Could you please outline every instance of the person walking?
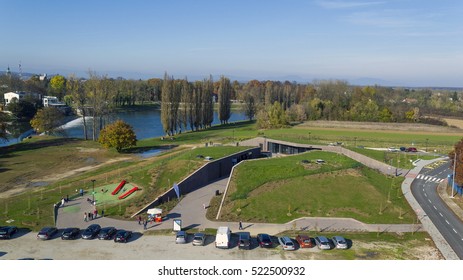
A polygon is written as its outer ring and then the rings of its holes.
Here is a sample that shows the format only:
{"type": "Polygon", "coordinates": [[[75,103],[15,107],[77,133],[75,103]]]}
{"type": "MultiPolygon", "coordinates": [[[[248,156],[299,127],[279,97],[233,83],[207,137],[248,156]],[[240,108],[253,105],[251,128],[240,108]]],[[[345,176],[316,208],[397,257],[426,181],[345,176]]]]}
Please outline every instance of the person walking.
{"type": "Polygon", "coordinates": [[[242,221],[239,221],[239,230],[243,230],[242,221]]]}
{"type": "Polygon", "coordinates": [[[148,230],[147,229],[148,220],[145,220],[143,224],[144,228],[144,230],[148,230]]]}
{"type": "Polygon", "coordinates": [[[104,217],[104,208],[101,212],[101,217],[104,217]]]}
{"type": "Polygon", "coordinates": [[[98,210],[96,208],[94,211],[94,219],[96,219],[98,214],[98,210]]]}
{"type": "Polygon", "coordinates": [[[88,212],[84,212],[84,222],[87,222],[87,217],[88,219],[87,213],[88,212]]]}
{"type": "Polygon", "coordinates": [[[63,208],[65,204],[65,200],[64,197],[62,197],[61,204],[61,205],[63,208]]]}
{"type": "Polygon", "coordinates": [[[138,219],[138,224],[141,225],[142,223],[142,218],[139,214],[138,219]]]}

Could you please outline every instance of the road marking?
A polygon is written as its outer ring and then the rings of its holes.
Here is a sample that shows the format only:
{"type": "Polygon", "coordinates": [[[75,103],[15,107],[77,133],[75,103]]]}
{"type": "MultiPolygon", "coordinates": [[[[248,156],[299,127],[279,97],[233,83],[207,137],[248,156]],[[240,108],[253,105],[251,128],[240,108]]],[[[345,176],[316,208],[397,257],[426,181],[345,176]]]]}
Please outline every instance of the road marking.
{"type": "MultiPolygon", "coordinates": [[[[427,197],[427,193],[424,193],[424,196],[427,197]]],[[[424,189],[423,190],[424,192],[424,189]]]]}
{"type": "Polygon", "coordinates": [[[431,200],[429,198],[428,201],[432,204],[431,200]]]}
{"type": "Polygon", "coordinates": [[[447,221],[449,220],[445,220],[447,224],[451,224],[447,221]]]}
{"type": "Polygon", "coordinates": [[[433,205],[434,209],[437,210],[436,206],[433,205]]]}
{"type": "Polygon", "coordinates": [[[440,211],[439,213],[442,218],[443,216],[443,215],[440,211]]]}
{"type": "Polygon", "coordinates": [[[453,230],[456,234],[458,232],[453,228],[453,230]]]}

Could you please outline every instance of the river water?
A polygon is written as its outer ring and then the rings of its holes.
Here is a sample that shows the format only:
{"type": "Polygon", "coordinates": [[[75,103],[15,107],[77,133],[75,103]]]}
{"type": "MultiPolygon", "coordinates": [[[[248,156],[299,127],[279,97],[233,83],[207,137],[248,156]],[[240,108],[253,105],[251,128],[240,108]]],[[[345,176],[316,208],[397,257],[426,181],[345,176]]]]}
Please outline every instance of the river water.
{"type": "MultiPolygon", "coordinates": [[[[161,121],[161,110],[143,110],[141,111],[120,112],[111,117],[113,120],[120,119],[132,126],[138,139],[142,139],[158,137],[165,135],[161,121]]],[[[63,127],[67,137],[80,138],[84,138],[83,131],[83,125],[82,118],[78,118],[66,123],[63,127]]],[[[242,111],[233,111],[229,120],[231,122],[246,120],[246,117],[242,111]]],[[[8,142],[0,143],[0,146],[5,146],[17,143],[21,141],[19,138],[11,138],[8,142]]],[[[88,138],[91,139],[91,124],[92,118],[86,118],[88,121],[88,138]]],[[[214,110],[214,119],[213,124],[220,124],[220,120],[218,118],[218,113],[214,110]]]]}

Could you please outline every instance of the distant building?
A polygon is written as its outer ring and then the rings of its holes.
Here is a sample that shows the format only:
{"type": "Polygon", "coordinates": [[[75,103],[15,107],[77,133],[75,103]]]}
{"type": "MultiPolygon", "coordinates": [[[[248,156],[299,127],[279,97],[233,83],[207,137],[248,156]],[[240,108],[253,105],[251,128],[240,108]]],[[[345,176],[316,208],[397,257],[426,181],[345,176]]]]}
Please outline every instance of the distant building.
{"type": "Polygon", "coordinates": [[[14,92],[8,92],[4,94],[4,97],[5,105],[8,105],[15,97],[17,101],[25,99],[27,97],[29,97],[33,99],[40,100],[41,98],[41,94],[37,93],[27,92],[23,92],[18,91],[14,92]]]}
{"type": "Polygon", "coordinates": [[[53,96],[44,96],[43,101],[43,106],[46,107],[52,107],[65,106],[66,104],[59,101],[57,97],[53,96]]]}

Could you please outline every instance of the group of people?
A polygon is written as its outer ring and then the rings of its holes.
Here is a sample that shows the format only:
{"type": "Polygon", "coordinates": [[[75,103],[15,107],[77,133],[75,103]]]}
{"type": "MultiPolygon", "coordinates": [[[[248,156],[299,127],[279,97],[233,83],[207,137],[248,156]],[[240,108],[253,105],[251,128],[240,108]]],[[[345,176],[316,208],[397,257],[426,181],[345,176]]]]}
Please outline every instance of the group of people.
{"type": "MultiPolygon", "coordinates": [[[[84,215],[84,220],[85,222],[90,221],[97,218],[98,216],[98,210],[96,209],[94,210],[92,211],[94,212],[87,212],[89,213],[85,212],[84,215]]],[[[101,213],[101,217],[105,216],[104,215],[104,210],[102,210],[101,213]]]]}

